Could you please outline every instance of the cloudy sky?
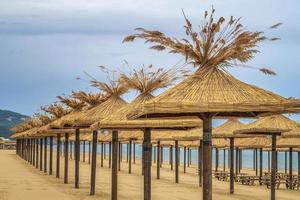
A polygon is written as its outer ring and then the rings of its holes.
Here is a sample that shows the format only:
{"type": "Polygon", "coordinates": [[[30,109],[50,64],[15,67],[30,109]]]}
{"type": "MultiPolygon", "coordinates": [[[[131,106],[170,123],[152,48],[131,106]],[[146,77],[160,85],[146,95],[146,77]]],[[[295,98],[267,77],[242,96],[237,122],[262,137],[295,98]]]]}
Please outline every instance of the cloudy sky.
{"type": "Polygon", "coordinates": [[[269,66],[279,75],[272,77],[266,76],[254,70],[248,69],[232,69],[231,72],[240,79],[246,82],[260,86],[287,97],[300,97],[300,73],[299,66],[300,38],[299,13],[300,1],[296,0],[262,0],[258,1],[232,0],[188,0],[182,1],[164,0],[27,0],[0,0],[0,89],[1,93],[0,108],[12,110],[30,115],[37,111],[40,106],[52,103],[57,95],[66,94],[73,90],[92,90],[89,86],[88,82],[76,80],[76,77],[85,77],[84,71],[92,74],[99,79],[103,78],[97,67],[103,65],[119,69],[124,68],[124,60],[128,61],[130,65],[135,66],[153,64],[160,67],[171,66],[180,61],[180,57],[150,50],[141,42],[122,44],[122,39],[128,34],[133,33],[133,29],[137,27],[143,27],[151,29],[158,29],[170,35],[184,37],[183,25],[182,8],[194,24],[199,24],[205,10],[209,10],[213,4],[219,16],[228,17],[232,15],[242,17],[242,22],[251,30],[262,30],[278,22],[282,22],[280,29],[268,33],[269,36],[279,37],[283,40],[271,43],[267,42],[260,46],[261,53],[249,64],[257,66],[269,66]]]}

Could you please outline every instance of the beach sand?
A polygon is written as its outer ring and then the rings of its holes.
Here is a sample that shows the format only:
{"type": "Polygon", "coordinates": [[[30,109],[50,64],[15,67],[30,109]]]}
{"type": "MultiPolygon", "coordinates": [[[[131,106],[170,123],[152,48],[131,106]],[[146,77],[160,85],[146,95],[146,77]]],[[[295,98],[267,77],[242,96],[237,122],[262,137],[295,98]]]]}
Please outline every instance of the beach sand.
{"type": "MultiPolygon", "coordinates": [[[[80,189],[74,189],[74,160],[71,159],[69,163],[69,184],[63,184],[63,157],[61,157],[61,175],[60,179],[55,178],[55,154],[54,152],[53,175],[49,175],[40,171],[16,155],[15,151],[5,150],[0,150],[0,200],[36,200],[41,199],[46,200],[50,199],[65,200],[71,199],[76,200],[97,199],[110,200],[111,171],[108,167],[108,163],[106,159],[103,168],[100,167],[100,155],[97,159],[96,196],[89,196],[90,174],[90,165],[86,162],[80,162],[80,189]]],[[[180,167],[179,184],[175,184],[174,171],[170,171],[170,166],[166,164],[161,168],[161,180],[156,180],[156,167],[153,163],[152,170],[152,200],[159,200],[167,199],[178,200],[202,199],[201,190],[198,186],[198,179],[195,166],[187,168],[187,174],[183,173],[182,165],[180,167]]],[[[128,169],[125,159],[121,165],[121,170],[118,175],[118,199],[125,200],[143,199],[143,178],[141,175],[141,166],[139,162],[132,167],[132,174],[128,174],[128,169]]],[[[269,199],[270,191],[264,186],[248,186],[235,184],[235,194],[229,195],[229,182],[223,182],[213,179],[213,199],[220,199],[225,200],[229,199],[242,200],[262,200],[269,199]]],[[[300,196],[300,191],[296,190],[286,190],[283,185],[280,190],[276,190],[277,199],[284,200],[298,200],[300,196]]]]}

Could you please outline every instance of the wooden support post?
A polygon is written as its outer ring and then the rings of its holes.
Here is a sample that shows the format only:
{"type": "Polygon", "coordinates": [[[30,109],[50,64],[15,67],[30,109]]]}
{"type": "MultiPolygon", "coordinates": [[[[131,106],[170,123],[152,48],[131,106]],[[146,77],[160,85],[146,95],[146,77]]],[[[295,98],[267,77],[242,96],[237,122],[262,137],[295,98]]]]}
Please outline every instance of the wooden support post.
{"type": "Polygon", "coordinates": [[[298,178],[300,175],[300,152],[298,150],[298,178]]]}
{"type": "Polygon", "coordinates": [[[151,130],[148,128],[147,127],[144,131],[144,133],[143,150],[144,159],[143,163],[145,164],[143,166],[144,170],[144,200],[151,200],[151,150],[151,130]]]}
{"type": "Polygon", "coordinates": [[[131,165],[132,161],[132,154],[131,156],[132,152],[132,141],[133,140],[129,139],[128,148],[128,163],[129,161],[128,166],[128,173],[131,174],[132,169],[131,165]]]}
{"type": "Polygon", "coordinates": [[[81,130],[77,129],[75,131],[75,143],[74,145],[75,149],[74,153],[75,163],[75,188],[79,188],[79,169],[80,153],[80,131],[81,130]]]}
{"type": "Polygon", "coordinates": [[[178,140],[175,140],[175,183],[179,183],[179,153],[178,140]]]}
{"type": "Polygon", "coordinates": [[[236,147],[235,152],[236,156],[236,158],[235,162],[236,160],[235,165],[235,174],[238,175],[239,173],[239,151],[238,147],[236,147]]]}
{"type": "Polygon", "coordinates": [[[156,155],[157,155],[156,151],[157,147],[154,146],[153,149],[153,160],[155,164],[156,162],[156,155]]]}
{"type": "Polygon", "coordinates": [[[285,174],[287,174],[287,152],[285,150],[284,154],[285,166],[285,174]]]}
{"type": "Polygon", "coordinates": [[[65,161],[64,166],[64,183],[67,184],[68,182],[68,167],[69,151],[69,133],[65,133],[64,149],[64,153],[65,157],[63,158],[65,158],[64,163],[65,161]]]}
{"type": "Polygon", "coordinates": [[[230,138],[230,157],[229,155],[230,159],[230,194],[233,194],[234,192],[234,138],[230,138]]]}
{"type": "Polygon", "coordinates": [[[202,160],[203,156],[202,158],[203,154],[202,156],[203,152],[202,154],[202,144],[203,144],[202,140],[200,140],[198,148],[198,167],[199,183],[199,187],[202,187],[202,183],[203,171],[203,166],[202,162],[203,164],[202,160]]]}
{"type": "Polygon", "coordinates": [[[242,168],[242,149],[239,149],[239,174],[241,172],[242,168]]]}
{"type": "Polygon", "coordinates": [[[184,170],[183,170],[185,174],[186,172],[186,147],[184,147],[184,167],[183,165],[184,170]]]}
{"type": "Polygon", "coordinates": [[[203,125],[203,150],[202,154],[203,178],[203,185],[202,190],[203,188],[202,196],[203,194],[203,200],[211,200],[212,198],[212,148],[212,138],[211,140],[212,132],[212,117],[210,116],[204,116],[202,117],[203,125]]]}
{"type": "Polygon", "coordinates": [[[276,135],[274,134],[272,134],[272,158],[271,175],[271,200],[275,200],[275,192],[276,176],[276,168],[275,170],[276,162],[276,135]]]}
{"type": "Polygon", "coordinates": [[[96,172],[96,167],[97,151],[97,137],[98,139],[97,133],[98,135],[97,131],[93,131],[92,144],[92,153],[91,174],[90,191],[90,195],[95,195],[95,188],[96,172]]]}
{"type": "Polygon", "coordinates": [[[256,169],[255,167],[256,165],[255,161],[257,160],[255,159],[256,153],[256,149],[253,149],[253,171],[257,170],[256,169]]]}
{"type": "Polygon", "coordinates": [[[290,147],[289,150],[289,189],[291,189],[292,191],[293,187],[293,182],[292,184],[293,178],[293,168],[292,164],[293,166],[293,161],[292,154],[293,148],[290,147]]]}
{"type": "Polygon", "coordinates": [[[44,170],[43,169],[42,162],[43,162],[42,158],[43,160],[43,154],[42,156],[43,152],[43,138],[40,138],[40,171],[44,170]]]}
{"type": "Polygon", "coordinates": [[[85,157],[86,155],[85,156],[86,152],[86,146],[85,145],[86,141],[84,139],[83,142],[83,162],[85,162],[85,157]]]}
{"type": "Polygon", "coordinates": [[[70,143],[70,159],[74,158],[73,157],[72,153],[73,155],[73,144],[72,146],[73,142],[71,140],[70,143]]]}
{"type": "Polygon", "coordinates": [[[190,165],[190,149],[188,146],[187,151],[187,167],[191,166],[190,165]]]}
{"type": "Polygon", "coordinates": [[[56,160],[56,178],[60,178],[60,160],[61,144],[61,138],[60,134],[57,134],[57,145],[56,160]]]}
{"type": "Polygon", "coordinates": [[[38,170],[39,164],[39,140],[37,137],[36,142],[36,167],[38,170]]]}
{"type": "Polygon", "coordinates": [[[103,155],[104,151],[104,146],[102,141],[101,143],[101,159],[100,166],[103,167],[103,163],[104,153],[103,155]]]}
{"type": "Polygon", "coordinates": [[[270,172],[270,151],[267,151],[268,159],[268,172],[270,172]]]}
{"type": "Polygon", "coordinates": [[[219,152],[218,148],[215,148],[215,171],[218,171],[219,165],[219,152]]]}
{"type": "Polygon", "coordinates": [[[192,163],[192,149],[190,149],[190,156],[189,161],[190,159],[190,166],[192,163]]]}
{"type": "Polygon", "coordinates": [[[276,149],[275,158],[275,168],[277,174],[278,171],[278,152],[276,149]]]}
{"type": "Polygon", "coordinates": [[[263,171],[262,173],[263,169],[263,150],[261,147],[259,150],[260,159],[259,162],[260,160],[259,168],[260,166],[259,171],[259,181],[260,185],[262,185],[262,181],[261,183],[262,177],[262,175],[263,171]]]}
{"type": "Polygon", "coordinates": [[[161,145],[160,147],[160,142],[158,139],[157,144],[157,164],[156,162],[157,166],[157,179],[160,179],[160,167],[161,163],[160,165],[161,160],[160,156],[161,152],[160,149],[161,145]]]}
{"type": "Polygon", "coordinates": [[[119,145],[118,152],[118,171],[122,170],[121,169],[121,165],[122,155],[121,156],[122,152],[122,146],[121,142],[118,142],[118,147],[119,145]]]}
{"type": "Polygon", "coordinates": [[[111,200],[117,200],[117,185],[118,163],[118,146],[120,146],[120,144],[118,144],[118,131],[113,131],[112,134],[112,180],[111,185],[112,183],[111,190],[111,200]]]}
{"type": "Polygon", "coordinates": [[[33,143],[33,147],[32,152],[33,150],[33,158],[32,165],[35,166],[35,162],[36,156],[35,157],[36,147],[36,140],[34,139],[32,139],[33,143]]]}
{"type": "Polygon", "coordinates": [[[49,163],[49,175],[52,175],[53,167],[53,136],[50,136],[50,147],[48,148],[50,148],[49,163]]]}
{"type": "Polygon", "coordinates": [[[88,163],[91,164],[91,141],[88,141],[88,150],[89,148],[88,157],[88,163]]]}
{"type": "Polygon", "coordinates": [[[172,171],[173,169],[173,147],[171,144],[170,149],[170,165],[172,171]]]}
{"type": "Polygon", "coordinates": [[[106,143],[104,143],[104,160],[106,160],[106,143]]]}
{"type": "Polygon", "coordinates": [[[256,147],[255,152],[255,173],[257,177],[258,175],[258,150],[256,147]]]}
{"type": "Polygon", "coordinates": [[[223,170],[225,173],[226,169],[226,149],[223,149],[223,170]]]}
{"type": "Polygon", "coordinates": [[[111,156],[112,148],[112,144],[113,143],[109,142],[109,168],[111,168],[111,156]]]}
{"type": "Polygon", "coordinates": [[[44,140],[44,173],[48,172],[47,171],[47,137],[45,137],[44,140]]]}

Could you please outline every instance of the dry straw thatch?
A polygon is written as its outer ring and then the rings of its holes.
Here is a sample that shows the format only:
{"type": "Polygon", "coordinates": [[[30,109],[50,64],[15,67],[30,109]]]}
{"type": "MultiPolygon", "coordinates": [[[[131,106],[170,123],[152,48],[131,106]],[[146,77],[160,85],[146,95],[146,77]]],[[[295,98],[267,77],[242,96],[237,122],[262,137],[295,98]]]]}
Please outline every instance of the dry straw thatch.
{"type": "MultiPolygon", "coordinates": [[[[244,83],[236,79],[227,72],[227,68],[239,66],[250,67],[244,64],[253,58],[258,51],[258,46],[260,42],[267,40],[274,41],[278,38],[267,38],[264,31],[256,31],[254,32],[246,30],[240,22],[240,18],[231,17],[227,22],[222,16],[217,21],[213,17],[215,10],[213,9],[211,13],[205,12],[203,21],[200,27],[200,31],[195,31],[190,21],[185,17],[186,22],[185,27],[187,38],[179,40],[173,37],[169,37],[159,31],[153,31],[142,28],[136,29],[138,33],[129,36],[124,39],[124,42],[130,42],[136,39],[142,39],[149,43],[155,44],[150,49],[162,51],[167,50],[171,53],[179,54],[185,57],[186,61],[196,67],[196,73],[185,80],[162,94],[146,103],[134,112],[127,116],[131,118],[146,117],[167,116],[190,115],[199,115],[199,113],[215,113],[215,116],[240,116],[253,117],[263,114],[273,113],[296,112],[300,112],[300,103],[298,100],[288,99],[275,94],[252,85],[244,83]]],[[[258,69],[266,74],[275,75],[271,70],[264,68],[258,69]]],[[[270,27],[270,29],[278,28],[280,23],[270,27]]]]}
{"type": "Polygon", "coordinates": [[[241,123],[237,118],[229,118],[225,123],[217,127],[212,130],[212,137],[215,138],[227,138],[234,137],[236,136],[232,133],[236,130],[241,129],[245,127],[245,124],[241,123]]]}
{"type": "Polygon", "coordinates": [[[298,123],[288,118],[283,115],[274,115],[272,116],[262,117],[255,121],[247,125],[243,128],[239,130],[234,131],[234,134],[250,134],[248,135],[255,134],[266,134],[270,133],[279,134],[289,131],[298,127],[298,123]]]}

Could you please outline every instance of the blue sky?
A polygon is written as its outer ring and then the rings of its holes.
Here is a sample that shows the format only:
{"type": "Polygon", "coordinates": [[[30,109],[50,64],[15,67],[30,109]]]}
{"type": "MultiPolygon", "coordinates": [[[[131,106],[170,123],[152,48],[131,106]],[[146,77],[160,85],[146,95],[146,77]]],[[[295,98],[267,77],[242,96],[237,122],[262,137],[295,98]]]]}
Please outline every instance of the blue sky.
{"type": "MultiPolygon", "coordinates": [[[[194,24],[199,24],[204,10],[209,10],[213,4],[218,15],[228,17],[232,15],[242,17],[242,22],[251,30],[262,30],[278,22],[284,23],[280,29],[270,32],[269,36],[282,37],[280,41],[262,44],[260,48],[261,52],[250,64],[256,66],[268,66],[279,74],[274,77],[265,76],[257,71],[249,69],[231,69],[232,73],[241,80],[270,90],[286,97],[300,97],[299,83],[300,72],[299,68],[300,62],[299,56],[300,48],[300,28],[298,20],[300,16],[300,1],[294,0],[262,0],[258,1],[230,0],[223,1],[193,0],[177,1],[169,0],[49,0],[0,0],[0,89],[1,93],[0,104],[0,109],[7,109],[30,115],[37,111],[41,105],[52,103],[57,95],[67,94],[74,90],[93,90],[87,82],[75,80],[78,76],[85,77],[83,72],[86,71],[101,80],[103,77],[96,66],[103,65],[119,69],[124,69],[124,59],[134,66],[153,64],[160,67],[171,66],[180,60],[179,56],[148,50],[146,45],[141,42],[122,44],[122,39],[137,27],[142,27],[161,30],[169,35],[180,37],[184,36],[181,7],[194,24]]],[[[130,94],[124,97],[129,101],[134,94],[130,94]]]]}

